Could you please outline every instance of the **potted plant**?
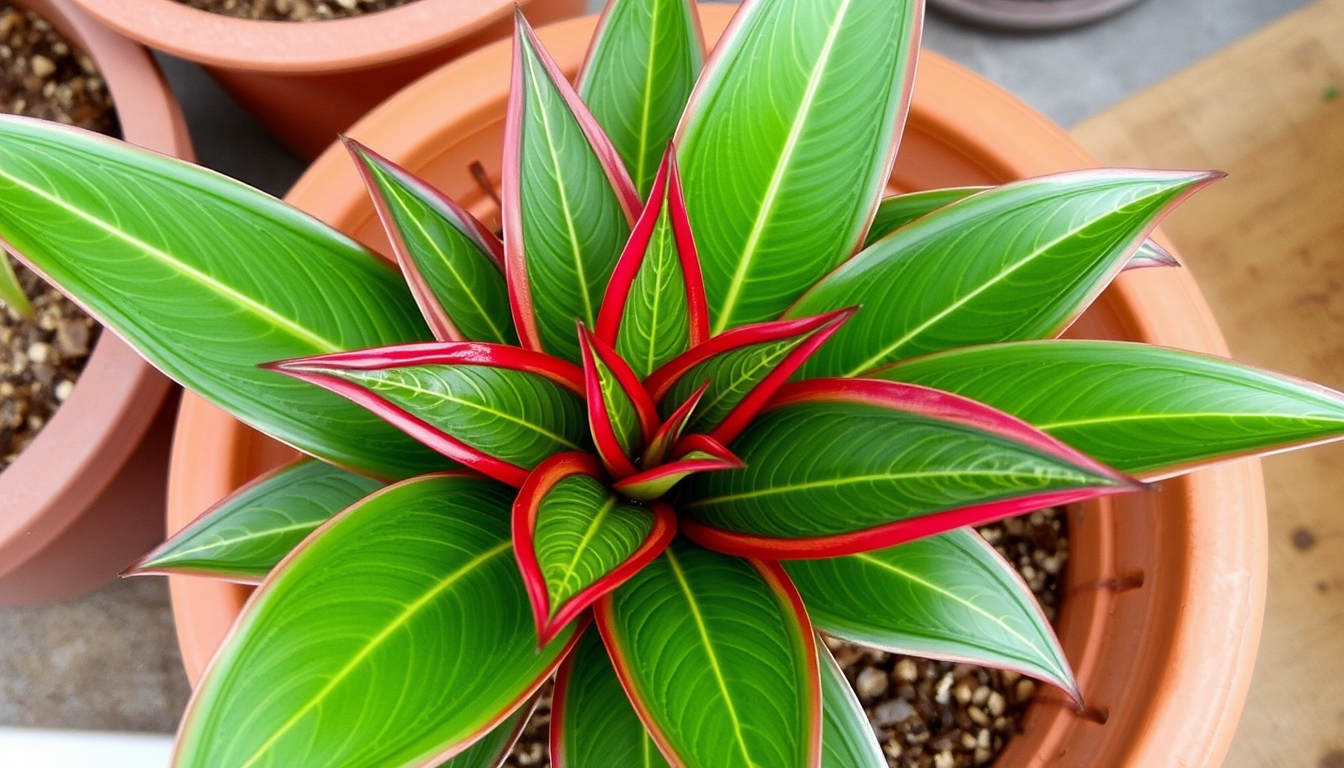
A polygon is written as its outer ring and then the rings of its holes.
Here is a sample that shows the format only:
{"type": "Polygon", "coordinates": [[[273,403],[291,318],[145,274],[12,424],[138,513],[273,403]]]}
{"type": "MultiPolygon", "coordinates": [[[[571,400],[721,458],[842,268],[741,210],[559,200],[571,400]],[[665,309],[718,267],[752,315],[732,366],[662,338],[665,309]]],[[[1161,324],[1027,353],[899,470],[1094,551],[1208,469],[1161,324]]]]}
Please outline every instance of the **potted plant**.
{"type": "MultiPolygon", "coordinates": [[[[0,477],[0,604],[27,604],[67,597],[108,581],[163,531],[154,511],[163,503],[172,413],[164,404],[170,384],[112,334],[103,334],[95,344],[78,384],[42,430],[0,477]]],[[[193,157],[184,120],[156,65],[144,49],[106,30],[65,0],[24,0],[16,4],[41,16],[94,61],[117,109],[122,136],[130,143],[186,159],[193,157]]]]}
{"type": "MultiPolygon", "coordinates": [[[[669,152],[645,188],[625,172],[639,143],[612,144],[599,122],[658,113],[658,103],[633,100],[594,120],[526,26],[517,37],[503,176],[505,246],[458,205],[367,148],[353,144],[412,288],[356,243],[268,198],[210,173],[64,131],[3,122],[0,145],[32,149],[40,172],[4,164],[0,200],[53,219],[0,216],[3,237],[208,399],[295,447],[387,479],[414,475],[367,495],[375,480],[309,460],[257,480],[143,562],[142,571],[205,571],[262,584],[201,683],[179,739],[178,765],[286,764],[492,765],[542,680],[564,663],[555,759],[595,764],[586,746],[619,743],[687,765],[852,765],[882,763],[812,630],[1018,667],[1068,692],[1037,707],[1034,755],[1103,756],[1091,764],[1154,765],[1164,759],[1216,761],[1228,724],[1220,703],[1183,739],[1136,738],[1150,716],[1174,714],[1181,695],[1154,695],[1153,679],[1221,683],[1234,707],[1245,672],[1226,668],[1255,645],[1255,552],[1205,547],[1206,515],[1182,497],[1230,496],[1253,511],[1224,527],[1255,535],[1256,486],[1244,468],[1165,486],[1122,511],[1099,504],[1082,513],[1090,554],[1064,635],[1085,641],[1071,666],[1015,580],[959,527],[1047,503],[1105,497],[1215,458],[1338,437],[1343,407],[1338,394],[1210,357],[1126,343],[1027,341],[1057,334],[1124,268],[1162,213],[1209,174],[1129,171],[1060,173],[945,201],[941,195],[891,198],[880,209],[925,212],[864,248],[908,102],[920,4],[862,0],[839,5],[765,0],[745,4],[696,85],[669,152]],[[1166,607],[1217,613],[1170,588],[1214,580],[1210,567],[1233,566],[1241,617],[1228,653],[1195,672],[1146,665],[1191,651],[1189,623],[1166,607]],[[917,612],[844,609],[849,587],[949,562],[917,612]],[[85,192],[93,185],[147,190],[159,216],[85,192]],[[962,633],[967,606],[1006,633],[984,642],[962,633]],[[957,558],[911,558],[899,542],[922,535],[911,547],[961,547],[957,558]],[[1130,652],[1124,686],[1096,670],[1120,649],[1130,652]],[[1165,538],[1116,524],[1117,511],[1140,516],[1165,538]],[[95,253],[81,246],[90,223],[109,236],[95,253]],[[1091,730],[1061,706],[1084,695],[1091,730]],[[1110,613],[1134,621],[1102,632],[1090,625],[1110,613]],[[370,414],[376,413],[415,435],[422,449],[370,414]],[[732,217],[762,205],[789,215],[732,217]],[[893,285],[923,287],[894,301],[893,285]],[[953,393],[972,390],[998,409],[953,393]]],[[[1119,285],[1091,320],[1132,334],[1218,346],[1183,280],[1119,285]],[[1145,301],[1184,293],[1196,326],[1165,331],[1134,308],[1145,301]]],[[[579,90],[646,65],[649,15],[619,13],[654,6],[693,31],[686,7],[624,2],[610,7],[579,90]]],[[[691,31],[653,48],[653,62],[698,61],[691,31]]],[[[962,153],[962,168],[1006,172],[993,150],[962,153]]],[[[266,456],[227,455],[221,471],[238,474],[266,456]]],[[[194,400],[188,431],[209,422],[194,400]]]]}
{"type": "MultiPolygon", "coordinates": [[[[201,64],[239,102],[292,150],[307,158],[314,157],[363,114],[404,85],[442,63],[508,34],[514,3],[503,0],[416,0],[387,10],[344,18],[309,22],[255,20],[218,14],[175,0],[74,0],[83,10],[119,32],[147,46],[201,64]]],[[[526,0],[520,3],[538,24],[582,14],[584,0],[526,0]]]]}

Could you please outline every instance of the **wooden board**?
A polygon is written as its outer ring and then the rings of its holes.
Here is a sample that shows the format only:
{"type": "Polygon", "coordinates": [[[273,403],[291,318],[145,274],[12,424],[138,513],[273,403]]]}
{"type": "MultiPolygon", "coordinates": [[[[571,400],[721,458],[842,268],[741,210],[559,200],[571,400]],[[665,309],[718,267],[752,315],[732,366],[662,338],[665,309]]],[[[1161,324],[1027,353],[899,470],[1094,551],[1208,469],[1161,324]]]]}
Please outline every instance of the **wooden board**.
{"type": "MultiPolygon", "coordinates": [[[[1230,176],[1182,206],[1164,225],[1207,294],[1236,357],[1344,390],[1344,0],[1321,0],[1074,129],[1074,135],[1106,165],[1221,169],[1230,176]]],[[[1332,446],[1268,459],[1265,464],[1270,513],[1270,581],[1264,634],[1251,695],[1225,768],[1344,768],[1344,447],[1332,446]]]]}

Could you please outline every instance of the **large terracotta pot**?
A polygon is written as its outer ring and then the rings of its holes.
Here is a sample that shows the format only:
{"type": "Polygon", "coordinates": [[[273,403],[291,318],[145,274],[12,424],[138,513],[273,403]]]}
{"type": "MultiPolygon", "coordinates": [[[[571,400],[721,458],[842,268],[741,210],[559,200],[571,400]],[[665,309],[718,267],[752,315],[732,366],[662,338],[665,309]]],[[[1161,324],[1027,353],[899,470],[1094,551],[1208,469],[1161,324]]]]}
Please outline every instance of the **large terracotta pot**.
{"type": "MultiPolygon", "coordinates": [[[[1071,562],[1059,630],[1090,707],[1080,716],[1055,692],[1046,690],[1028,712],[1024,733],[1012,740],[998,765],[1157,768],[1165,766],[1217,766],[1224,756],[1245,696],[1260,629],[1266,571],[1265,511],[1258,463],[1241,460],[1163,484],[1155,491],[1087,506],[1071,513],[1071,562]]],[[[930,54],[922,58],[910,122],[891,182],[898,189],[991,183],[1094,164],[1062,131],[1018,101],[965,70],[930,54]]],[[[353,128],[352,135],[433,182],[481,214],[498,216],[466,169],[475,159],[499,169],[510,50],[503,42],[459,60],[406,89],[353,128]]],[[[195,397],[186,399],[179,422],[170,490],[170,527],[179,528],[238,484],[291,455],[195,397]]],[[[1149,269],[1124,274],[1079,324],[1079,333],[1227,354],[1226,347],[1197,288],[1184,271],[1149,269]]],[[[353,166],[339,146],[323,155],[291,192],[289,201],[378,248],[388,247],[353,166]]],[[[191,678],[196,679],[248,594],[237,586],[176,577],[171,586],[184,658],[191,678]]],[[[567,72],[576,72],[595,21],[584,18],[542,29],[541,38],[567,72]]],[[[716,38],[726,24],[731,8],[704,6],[705,33],[716,38]]]]}
{"type": "MultiPolygon", "coordinates": [[[[210,13],[172,0],[73,0],[90,14],[124,34],[148,46],[203,65],[220,84],[289,148],[308,159],[316,156],[345,129],[395,91],[439,65],[511,33],[514,0],[421,0],[386,11],[343,19],[303,23],[247,20],[210,13]]],[[[582,14],[585,0],[517,0],[532,23],[540,25],[582,14]]]]}
{"type": "MultiPolygon", "coordinates": [[[[110,333],[104,333],[96,345],[72,394],[15,463],[0,473],[0,604],[27,604],[67,597],[110,580],[163,534],[158,512],[163,506],[173,410],[165,405],[170,383],[110,333]]],[[[43,16],[98,63],[112,95],[126,141],[188,160],[193,156],[185,122],[153,59],[143,48],[105,29],[66,0],[20,0],[16,3],[43,16]]]]}

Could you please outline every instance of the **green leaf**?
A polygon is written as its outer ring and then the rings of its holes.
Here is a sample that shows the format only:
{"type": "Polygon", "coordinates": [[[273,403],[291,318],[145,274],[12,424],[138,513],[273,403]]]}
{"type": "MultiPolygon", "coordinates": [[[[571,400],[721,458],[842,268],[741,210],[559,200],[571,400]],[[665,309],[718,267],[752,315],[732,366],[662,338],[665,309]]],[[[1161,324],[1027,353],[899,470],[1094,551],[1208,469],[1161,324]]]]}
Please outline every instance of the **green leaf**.
{"type": "Polygon", "coordinates": [[[678,538],[661,556],[622,586],[597,603],[595,617],[623,684],[655,739],[678,757],[671,762],[686,768],[817,768],[820,756],[821,703],[815,637],[796,593],[776,564],[750,562],[714,553],[678,538]]]}
{"type": "Polygon", "coordinates": [[[579,331],[584,372],[588,418],[594,444],[608,471],[615,477],[627,476],[639,471],[633,463],[659,426],[657,411],[637,375],[613,349],[581,327],[579,331]]]}
{"type": "Polygon", "coordinates": [[[606,5],[577,85],[578,93],[610,137],[641,196],[647,196],[657,171],[660,157],[672,137],[703,64],[704,48],[694,4],[685,0],[613,0],[606,5]]]}
{"type": "Polygon", "coordinates": [[[1153,346],[1115,342],[1057,340],[986,346],[942,353],[907,361],[873,374],[877,378],[921,384],[967,396],[1014,415],[1110,466],[1149,478],[1168,476],[1217,459],[1281,450],[1288,447],[1337,439],[1344,434],[1344,395],[1307,382],[1238,364],[1232,361],[1153,346]]]}
{"type": "Polygon", "coordinates": [[[596,600],[632,576],[665,548],[677,529],[675,514],[667,504],[638,505],[613,492],[605,483],[601,465],[591,454],[573,453],[554,456],[536,469],[522,487],[513,507],[513,526],[516,555],[529,593],[540,640],[544,644],[596,600]]]}
{"type": "Polygon", "coordinates": [[[527,472],[552,455],[587,448],[588,437],[581,371],[546,355],[519,348],[470,342],[446,342],[371,349],[277,363],[272,368],[350,398],[441,453],[501,481],[518,486],[526,479],[527,472]]]}
{"type": "Polygon", "coordinates": [[[670,768],[631,704],[614,670],[598,632],[588,631],[558,671],[552,708],[551,768],[670,768]]]}
{"type": "Polygon", "coordinates": [[[870,215],[885,185],[910,95],[919,30],[920,5],[889,0],[821,0],[809,2],[744,2],[729,33],[720,41],[694,92],[676,136],[690,219],[703,257],[704,276],[714,334],[744,323],[773,320],[819,278],[851,256],[863,239],[870,215]],[[732,147],[730,163],[723,148],[732,147]]]}
{"type": "Polygon", "coordinates": [[[649,202],[641,214],[619,260],[606,291],[594,333],[617,350],[642,379],[661,366],[709,338],[708,315],[697,250],[688,223],[673,151],[670,146],[660,165],[649,202]]]}
{"type": "Polygon", "coordinates": [[[891,196],[883,199],[879,205],[874,219],[866,236],[863,247],[867,248],[877,241],[894,231],[936,210],[964,199],[973,194],[984,191],[987,187],[959,187],[924,191],[891,196]]]}
{"type": "Polygon", "coordinates": [[[508,535],[512,489],[471,474],[427,476],[392,486],[344,512],[307,541],[256,592],[201,683],[185,715],[174,762],[175,768],[302,768],[339,765],[432,765],[447,759],[496,726],[532,695],[563,657],[577,636],[569,630],[539,652],[508,535]]]}
{"type": "Polygon", "coordinates": [[[480,740],[471,745],[467,750],[441,764],[438,768],[499,768],[510,753],[515,743],[525,727],[535,708],[536,697],[516,710],[480,740]]]}
{"type": "Polygon", "coordinates": [[[639,208],[639,200],[613,147],[525,22],[518,13],[514,68],[505,138],[503,215],[509,283],[518,333],[525,345],[573,362],[580,361],[579,346],[574,327],[576,319],[594,328],[603,294],[639,208]]]}
{"type": "Polygon", "coordinates": [[[1028,587],[1008,564],[972,530],[962,529],[893,547],[839,558],[788,561],[782,564],[801,593],[818,628],[843,640],[896,653],[1009,669],[1053,683],[1079,699],[1077,685],[1051,627],[1028,587]]]}
{"type": "Polygon", "coordinates": [[[353,474],[320,461],[304,459],[263,476],[224,499],[128,569],[131,575],[181,573],[208,575],[245,583],[259,583],[271,570],[320,524],[381,487],[383,483],[353,474]]]}
{"type": "Polygon", "coordinates": [[[271,197],[218,174],[95,135],[43,122],[7,117],[0,121],[0,237],[165,373],[253,427],[319,458],[384,476],[399,477],[445,467],[445,461],[369,413],[329,393],[256,367],[268,361],[428,338],[428,332],[399,274],[352,240],[271,197]]]}
{"type": "Polygon", "coordinates": [[[360,169],[401,267],[424,315],[439,341],[472,340],[517,346],[519,340],[513,326],[504,274],[502,243],[478,221],[450,199],[410,173],[349,138],[344,140],[360,169]]]}
{"type": "Polygon", "coordinates": [[[19,282],[7,252],[0,250],[0,305],[7,306],[17,314],[23,317],[31,317],[33,313],[33,308],[19,282]]]}
{"type": "Polygon", "coordinates": [[[1184,172],[1089,170],[1058,174],[999,187],[924,216],[873,245],[830,274],[790,308],[786,316],[802,317],[841,307],[863,307],[830,344],[802,366],[802,377],[855,376],[892,361],[969,345],[1051,337],[1065,330],[1122,268],[1164,212],[1211,178],[1209,174],[1184,172]],[[891,300],[892,286],[901,286],[902,301],[891,300]]]}
{"type": "MultiPolygon", "coordinates": [[[[823,768],[888,768],[888,763],[877,741],[867,716],[840,668],[824,643],[818,642],[823,700],[823,768]]],[[[809,606],[809,615],[814,611],[809,606]]]]}
{"type": "Polygon", "coordinates": [[[923,388],[867,380],[837,379],[812,381],[786,387],[731,447],[746,465],[745,469],[695,475],[685,482],[678,505],[682,531],[705,546],[743,556],[780,558],[827,557],[871,550],[1044,507],[1136,489],[1137,484],[1015,420],[977,403],[923,388]]]}

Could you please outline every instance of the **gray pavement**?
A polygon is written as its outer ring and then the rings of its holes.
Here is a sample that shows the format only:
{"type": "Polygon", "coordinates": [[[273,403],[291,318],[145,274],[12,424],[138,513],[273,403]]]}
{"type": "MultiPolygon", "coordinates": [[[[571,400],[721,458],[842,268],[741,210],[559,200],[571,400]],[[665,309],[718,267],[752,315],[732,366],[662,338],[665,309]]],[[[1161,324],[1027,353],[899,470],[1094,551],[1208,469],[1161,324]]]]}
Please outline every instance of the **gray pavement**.
{"type": "MultiPolygon", "coordinates": [[[[32,608],[0,608],[0,725],[171,733],[186,701],[187,688],[174,642],[166,588],[160,580],[136,579],[107,586],[92,594],[55,605],[32,608]]],[[[1010,90],[1060,124],[1069,127],[1309,2],[1305,0],[1148,0],[1132,10],[1086,29],[1042,35],[1003,35],[952,22],[931,14],[926,29],[926,46],[960,62],[1010,90]]],[[[276,144],[194,65],[163,56],[164,68],[185,109],[201,163],[280,195],[302,171],[303,164],[276,144]]]]}

